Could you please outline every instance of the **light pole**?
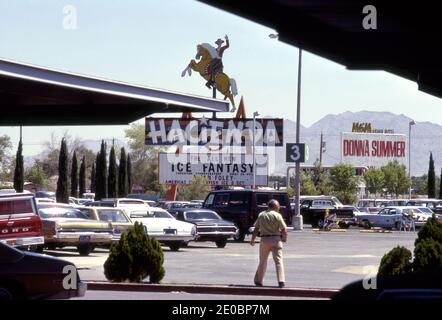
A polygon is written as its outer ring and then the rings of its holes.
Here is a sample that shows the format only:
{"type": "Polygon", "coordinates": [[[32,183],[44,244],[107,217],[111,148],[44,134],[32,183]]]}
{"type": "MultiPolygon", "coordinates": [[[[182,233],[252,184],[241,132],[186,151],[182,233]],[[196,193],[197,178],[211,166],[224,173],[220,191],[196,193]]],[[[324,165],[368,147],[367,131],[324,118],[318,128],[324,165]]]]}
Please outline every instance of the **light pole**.
{"type": "MultiPolygon", "coordinates": [[[[299,46],[298,62],[297,93],[297,103],[296,138],[296,143],[299,144],[300,142],[300,119],[301,97],[301,81],[302,59],[302,50],[299,46]]],[[[296,161],[295,172],[295,187],[294,185],[295,193],[295,216],[299,217],[300,213],[300,163],[296,161]]],[[[279,39],[279,34],[275,34],[269,34],[270,39],[279,39]]],[[[293,225],[295,225],[295,219],[293,219],[293,225]]],[[[287,186],[289,186],[289,179],[287,182],[287,186]]]]}
{"type": "Polygon", "coordinates": [[[254,112],[253,115],[253,133],[252,131],[253,139],[252,151],[253,155],[253,185],[252,189],[255,189],[256,187],[256,159],[255,150],[255,146],[256,140],[255,142],[256,121],[256,117],[260,115],[258,112],[254,112]]]}
{"type": "MultiPolygon", "coordinates": [[[[302,50],[303,49],[299,48],[298,61],[298,68],[297,91],[297,109],[296,132],[296,143],[299,144],[300,142],[300,118],[301,96],[301,78],[302,56],[302,50]]],[[[295,173],[295,216],[300,216],[300,162],[296,162],[295,173]]]]}
{"type": "Polygon", "coordinates": [[[409,198],[410,200],[412,196],[411,179],[411,129],[414,124],[415,126],[415,122],[416,121],[412,120],[409,123],[409,139],[408,154],[409,158],[408,165],[408,172],[410,181],[409,194],[409,198]]]}

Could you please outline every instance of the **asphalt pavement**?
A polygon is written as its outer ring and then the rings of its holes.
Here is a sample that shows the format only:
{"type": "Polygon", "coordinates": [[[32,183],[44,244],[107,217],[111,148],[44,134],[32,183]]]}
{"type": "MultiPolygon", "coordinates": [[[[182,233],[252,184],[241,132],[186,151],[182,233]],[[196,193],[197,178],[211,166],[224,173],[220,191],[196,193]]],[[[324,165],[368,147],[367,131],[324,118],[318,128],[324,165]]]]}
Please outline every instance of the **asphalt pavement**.
{"type": "MultiPolygon", "coordinates": [[[[284,246],[284,258],[286,277],[286,287],[317,288],[327,288],[338,289],[353,281],[361,279],[368,273],[375,272],[383,255],[397,245],[401,245],[413,250],[413,245],[417,236],[417,232],[363,233],[357,228],[346,230],[346,232],[318,232],[308,228],[301,231],[290,231],[288,241],[284,246]]],[[[249,236],[244,243],[229,242],[225,248],[219,249],[212,243],[190,243],[188,247],[176,252],[170,251],[167,247],[163,247],[165,258],[164,266],[166,271],[166,275],[162,282],[170,284],[192,284],[253,285],[253,278],[258,262],[258,244],[253,247],[247,242],[249,236]]],[[[108,250],[102,249],[97,249],[87,257],[80,257],[74,248],[67,248],[56,251],[47,251],[48,254],[71,261],[76,265],[83,280],[106,280],[103,271],[103,265],[108,255],[108,250]]],[[[277,286],[277,281],[273,262],[270,256],[266,278],[265,276],[264,286],[277,286]]],[[[87,293],[93,297],[95,293],[87,293]]]]}

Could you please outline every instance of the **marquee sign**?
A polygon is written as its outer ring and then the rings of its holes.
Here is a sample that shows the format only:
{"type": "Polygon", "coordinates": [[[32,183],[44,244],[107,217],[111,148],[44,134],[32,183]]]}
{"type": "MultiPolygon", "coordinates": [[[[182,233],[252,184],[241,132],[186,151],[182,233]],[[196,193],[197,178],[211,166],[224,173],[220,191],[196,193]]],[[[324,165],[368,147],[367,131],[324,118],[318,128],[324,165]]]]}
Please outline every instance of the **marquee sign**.
{"type": "MultiPolygon", "coordinates": [[[[145,118],[145,145],[173,145],[202,146],[206,145],[231,146],[251,146],[253,143],[253,119],[234,119],[230,118],[224,119],[219,118],[211,119],[206,118],[196,119],[170,118],[145,118]]],[[[257,146],[264,146],[268,147],[277,146],[283,146],[283,119],[269,119],[256,119],[255,141],[257,146]]]]}
{"type": "MultiPolygon", "coordinates": [[[[246,186],[253,185],[253,160],[252,155],[211,153],[202,154],[192,153],[159,153],[159,182],[163,184],[190,184],[194,176],[203,176],[207,178],[208,184],[213,185],[246,186]]],[[[257,154],[255,159],[256,167],[256,185],[263,186],[267,186],[268,182],[268,159],[267,155],[257,154]]]]}
{"type": "Polygon", "coordinates": [[[406,134],[390,134],[368,133],[354,133],[344,132],[341,136],[341,157],[343,162],[356,166],[379,167],[388,164],[388,162],[396,160],[400,163],[406,165],[407,163],[406,134]]]}

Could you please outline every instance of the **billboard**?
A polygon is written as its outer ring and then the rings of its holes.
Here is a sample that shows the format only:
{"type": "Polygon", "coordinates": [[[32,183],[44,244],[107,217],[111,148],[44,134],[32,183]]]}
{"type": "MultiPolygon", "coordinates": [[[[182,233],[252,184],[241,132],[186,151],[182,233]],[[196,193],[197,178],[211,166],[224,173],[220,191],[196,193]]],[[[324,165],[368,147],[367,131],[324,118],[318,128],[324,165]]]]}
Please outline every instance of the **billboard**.
{"type": "MultiPolygon", "coordinates": [[[[253,185],[253,156],[244,154],[200,153],[159,153],[159,182],[163,184],[190,184],[194,176],[203,176],[207,178],[210,185],[247,186],[253,185]]],[[[257,154],[255,159],[256,165],[256,186],[268,186],[268,157],[264,154],[257,154]]]]}
{"type": "Polygon", "coordinates": [[[388,164],[388,162],[396,160],[401,164],[407,165],[407,157],[408,153],[407,146],[407,140],[406,135],[402,134],[365,133],[349,132],[343,132],[341,135],[341,159],[343,163],[352,164],[353,166],[380,167],[388,164]]]}
{"type": "MultiPolygon", "coordinates": [[[[174,145],[197,146],[213,145],[222,146],[248,146],[252,145],[253,139],[253,119],[248,119],[216,118],[212,119],[206,118],[195,119],[171,118],[145,118],[145,145],[174,145]]],[[[257,146],[283,146],[283,119],[267,119],[256,119],[255,141],[257,146]]]]}

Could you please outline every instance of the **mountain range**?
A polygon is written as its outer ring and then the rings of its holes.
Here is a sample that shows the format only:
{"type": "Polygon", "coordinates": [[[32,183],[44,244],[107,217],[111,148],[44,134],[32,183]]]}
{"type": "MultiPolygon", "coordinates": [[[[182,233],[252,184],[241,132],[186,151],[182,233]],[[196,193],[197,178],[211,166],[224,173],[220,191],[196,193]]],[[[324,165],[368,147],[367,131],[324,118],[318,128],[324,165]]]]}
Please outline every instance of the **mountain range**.
{"type": "MultiPolygon", "coordinates": [[[[341,161],[340,150],[341,132],[351,132],[353,123],[371,123],[373,129],[392,129],[397,134],[405,134],[407,137],[407,150],[408,148],[408,138],[409,124],[412,119],[402,114],[396,114],[388,112],[374,112],[370,111],[350,112],[349,111],[339,114],[328,114],[318,121],[308,127],[301,126],[300,142],[308,144],[309,148],[309,160],[304,164],[311,165],[319,158],[321,131],[323,134],[323,140],[326,145],[322,160],[323,165],[333,165],[341,161]]],[[[442,165],[442,126],[431,122],[417,122],[412,126],[411,137],[411,173],[416,176],[420,176],[428,172],[429,158],[431,151],[435,162],[436,174],[439,175],[442,165]]],[[[295,122],[288,120],[284,120],[284,142],[295,142],[296,136],[296,126],[295,122]]],[[[276,152],[276,167],[272,173],[278,175],[285,175],[287,166],[285,163],[285,149],[284,152],[276,152]]]]}

